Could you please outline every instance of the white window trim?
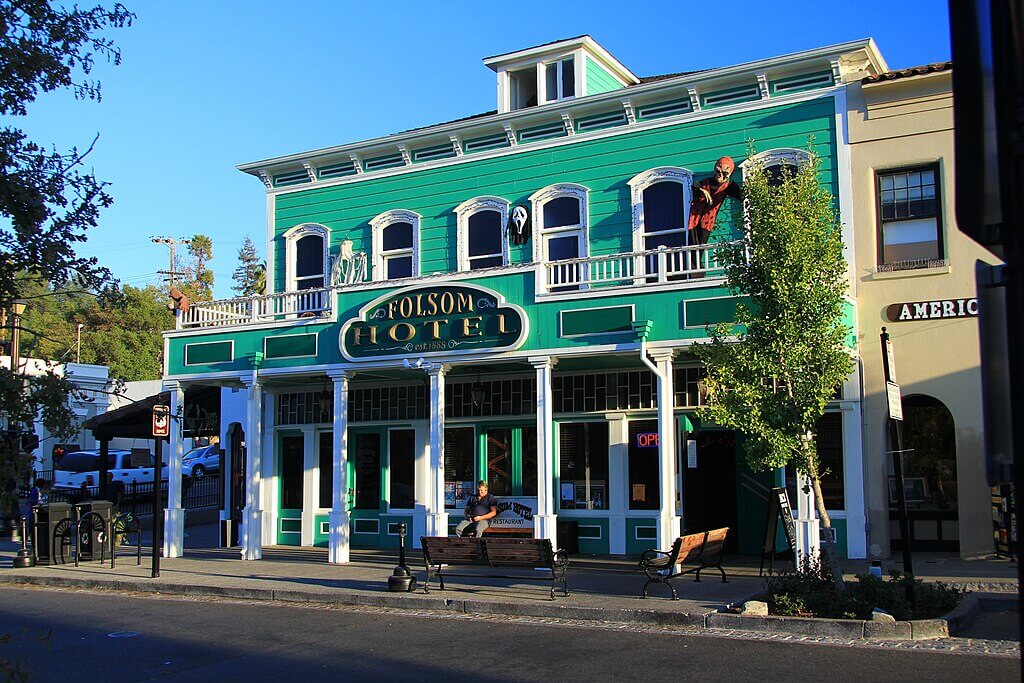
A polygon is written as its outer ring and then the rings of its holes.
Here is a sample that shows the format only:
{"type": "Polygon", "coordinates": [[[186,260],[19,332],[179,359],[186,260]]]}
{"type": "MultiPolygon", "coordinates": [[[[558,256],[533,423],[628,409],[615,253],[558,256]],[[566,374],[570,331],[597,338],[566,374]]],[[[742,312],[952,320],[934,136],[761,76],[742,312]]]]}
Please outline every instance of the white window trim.
{"type": "Polygon", "coordinates": [[[421,216],[415,212],[400,209],[383,212],[371,220],[373,261],[372,266],[372,280],[381,282],[387,280],[384,270],[385,256],[402,255],[398,252],[383,254],[383,232],[385,228],[394,223],[405,222],[412,224],[413,236],[411,253],[412,257],[412,277],[418,277],[420,273],[420,226],[421,216]]]}
{"type": "Polygon", "coordinates": [[[547,104],[553,102],[573,100],[580,96],[581,84],[579,77],[580,70],[578,66],[580,61],[578,50],[570,53],[538,62],[537,67],[538,105],[547,104]],[[574,89],[574,95],[566,96],[562,95],[564,62],[569,59],[573,59],[574,89]],[[556,75],[557,95],[555,99],[547,99],[546,74],[547,66],[556,64],[556,75]]]}
{"type": "Polygon", "coordinates": [[[480,211],[494,211],[499,213],[502,266],[507,266],[510,262],[508,234],[507,230],[510,201],[494,196],[481,196],[466,201],[456,207],[455,211],[457,218],[457,267],[460,272],[470,272],[469,239],[469,221],[471,216],[480,211]]]}
{"type": "Polygon", "coordinates": [[[311,235],[317,235],[322,237],[324,246],[323,253],[323,278],[325,287],[329,284],[330,264],[329,254],[330,248],[330,229],[320,223],[303,223],[290,229],[283,234],[286,252],[286,274],[285,291],[297,291],[296,273],[297,243],[301,238],[311,235]]]}
{"type": "Polygon", "coordinates": [[[692,193],[693,173],[687,169],[679,167],[664,166],[651,169],[638,174],[628,181],[631,191],[632,213],[632,236],[633,252],[639,252],[644,251],[644,239],[656,233],[647,233],[644,214],[643,193],[649,187],[660,182],[674,182],[680,184],[683,188],[683,231],[685,232],[688,226],[692,193]]]}
{"type": "Polygon", "coordinates": [[[580,236],[580,259],[589,256],[588,222],[589,218],[588,201],[589,189],[582,185],[571,183],[560,183],[547,186],[528,197],[531,203],[533,232],[533,259],[536,264],[547,260],[546,251],[543,245],[544,237],[550,234],[564,232],[578,232],[580,236]],[[543,229],[544,207],[551,200],[566,196],[578,199],[580,203],[580,223],[572,226],[561,226],[543,229]]]}
{"type": "Polygon", "coordinates": [[[810,162],[810,154],[805,150],[787,147],[771,149],[755,154],[739,164],[741,176],[745,178],[748,170],[752,166],[757,165],[765,169],[784,164],[799,168],[810,162]]]}

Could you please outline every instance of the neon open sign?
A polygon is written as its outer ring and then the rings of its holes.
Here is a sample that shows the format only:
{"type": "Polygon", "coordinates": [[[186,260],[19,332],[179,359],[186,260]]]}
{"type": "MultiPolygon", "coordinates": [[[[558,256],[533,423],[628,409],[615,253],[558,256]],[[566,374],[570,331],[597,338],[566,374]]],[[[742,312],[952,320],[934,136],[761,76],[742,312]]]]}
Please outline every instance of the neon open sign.
{"type": "Polygon", "coordinates": [[[659,435],[656,431],[652,433],[638,433],[636,439],[637,447],[642,448],[657,448],[659,445],[659,435]]]}

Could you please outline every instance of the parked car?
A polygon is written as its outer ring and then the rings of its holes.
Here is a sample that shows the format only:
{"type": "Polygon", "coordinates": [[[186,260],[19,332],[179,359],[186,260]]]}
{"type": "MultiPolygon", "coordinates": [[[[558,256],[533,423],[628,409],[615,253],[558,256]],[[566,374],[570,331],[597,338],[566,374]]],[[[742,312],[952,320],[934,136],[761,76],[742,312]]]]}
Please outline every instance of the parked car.
{"type": "MultiPolygon", "coordinates": [[[[78,489],[84,482],[87,487],[99,486],[100,456],[98,449],[89,449],[66,454],[54,471],[53,489],[78,489]]],[[[126,484],[137,482],[151,482],[153,478],[153,455],[149,454],[147,467],[146,451],[142,453],[119,449],[110,449],[108,453],[107,469],[113,476],[113,481],[120,481],[126,484]]],[[[162,479],[167,480],[168,469],[165,464],[162,469],[162,479]]]]}
{"type": "Polygon", "coordinates": [[[211,445],[192,449],[183,456],[182,465],[183,476],[200,480],[210,473],[219,472],[220,468],[220,450],[218,445],[211,445]]]}

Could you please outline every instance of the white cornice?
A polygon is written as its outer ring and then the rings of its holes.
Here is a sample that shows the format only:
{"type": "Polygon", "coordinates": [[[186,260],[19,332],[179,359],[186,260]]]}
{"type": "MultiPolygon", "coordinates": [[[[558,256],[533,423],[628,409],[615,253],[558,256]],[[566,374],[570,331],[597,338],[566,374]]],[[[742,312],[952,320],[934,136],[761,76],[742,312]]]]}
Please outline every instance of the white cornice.
{"type": "MultiPolygon", "coordinates": [[[[876,72],[886,71],[887,67],[872,39],[845,43],[672,78],[578,98],[570,103],[559,101],[523,110],[457,121],[347,144],[241,164],[236,167],[240,170],[253,175],[268,171],[269,167],[301,167],[302,163],[321,157],[347,157],[360,151],[385,148],[396,150],[399,144],[406,143],[412,149],[418,145],[413,142],[458,133],[463,139],[493,132],[493,127],[543,118],[547,115],[559,116],[563,110],[577,117],[580,111],[604,104],[615,103],[618,107],[626,96],[636,105],[638,100],[675,90],[703,89],[716,82],[732,79],[748,73],[753,81],[757,72],[783,69],[790,70],[802,62],[829,62],[850,53],[861,52],[876,72]]],[[[755,101],[758,106],[771,106],[774,101],[782,102],[783,97],[755,101]]],[[[417,169],[427,164],[416,164],[417,169]]],[[[728,109],[722,106],[716,112],[728,109]]],[[[470,155],[474,158],[483,155],[470,155]]]]}

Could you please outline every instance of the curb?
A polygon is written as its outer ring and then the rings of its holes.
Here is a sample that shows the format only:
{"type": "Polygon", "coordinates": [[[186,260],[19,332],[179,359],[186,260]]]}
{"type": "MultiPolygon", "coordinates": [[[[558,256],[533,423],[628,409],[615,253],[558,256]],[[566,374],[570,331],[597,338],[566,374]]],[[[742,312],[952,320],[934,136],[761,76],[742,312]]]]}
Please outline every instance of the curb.
{"type": "Polygon", "coordinates": [[[663,612],[647,609],[602,608],[552,604],[527,604],[492,602],[479,600],[435,597],[429,595],[392,593],[366,594],[349,592],[317,593],[294,590],[283,590],[210,586],[44,576],[9,575],[0,573],[0,585],[18,585],[107,590],[129,593],[156,594],[183,596],[203,596],[285,603],[311,603],[403,609],[414,609],[468,614],[520,616],[667,626],[688,626],[704,628],[709,615],[705,613],[663,612]]]}

